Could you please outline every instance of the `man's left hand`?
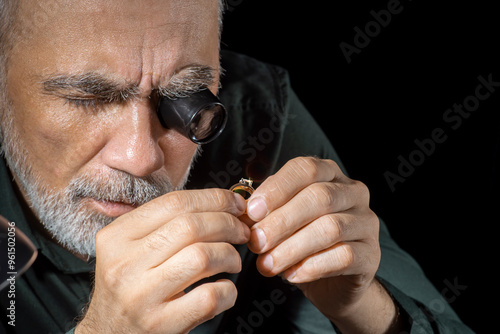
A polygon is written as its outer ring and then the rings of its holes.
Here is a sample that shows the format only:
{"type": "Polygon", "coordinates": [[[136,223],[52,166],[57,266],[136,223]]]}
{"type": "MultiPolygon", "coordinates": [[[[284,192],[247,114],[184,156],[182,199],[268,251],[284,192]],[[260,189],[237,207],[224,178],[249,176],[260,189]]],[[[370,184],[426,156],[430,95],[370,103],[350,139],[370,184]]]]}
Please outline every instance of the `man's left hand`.
{"type": "Polygon", "coordinates": [[[276,173],[265,180],[252,195],[248,203],[247,212],[250,219],[255,222],[248,245],[250,250],[258,254],[257,269],[265,276],[281,275],[285,279],[297,285],[311,302],[334,323],[365,307],[359,305],[382,290],[380,285],[374,278],[380,262],[380,250],[378,238],[379,228],[379,219],[369,207],[369,190],[363,183],[351,179],[344,175],[336,162],[309,157],[302,157],[291,160],[276,173]]]}

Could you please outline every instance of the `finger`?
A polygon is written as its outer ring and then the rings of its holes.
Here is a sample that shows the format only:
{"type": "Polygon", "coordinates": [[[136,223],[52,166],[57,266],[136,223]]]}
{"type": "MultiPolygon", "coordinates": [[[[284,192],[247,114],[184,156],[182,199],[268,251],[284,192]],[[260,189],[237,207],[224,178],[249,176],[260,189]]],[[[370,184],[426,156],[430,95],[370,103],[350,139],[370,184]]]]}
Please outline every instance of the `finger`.
{"type": "Polygon", "coordinates": [[[163,333],[169,333],[173,323],[178,328],[180,333],[186,333],[197,326],[234,306],[237,296],[237,289],[232,281],[224,279],[211,283],[206,283],[197,287],[183,296],[165,304],[161,310],[161,314],[154,318],[162,320],[163,333]],[[168,321],[163,320],[168,318],[168,321]]]}
{"type": "Polygon", "coordinates": [[[242,222],[246,224],[247,226],[251,228],[256,222],[249,218],[247,214],[244,214],[238,217],[238,219],[242,222]]]}
{"type": "Polygon", "coordinates": [[[229,213],[221,212],[203,212],[205,213],[184,214],[177,217],[157,229],[137,242],[140,242],[142,250],[140,254],[148,254],[147,258],[142,259],[142,263],[148,268],[157,266],[184,248],[192,244],[203,242],[224,242],[232,244],[243,244],[248,242],[250,234],[249,228],[237,218],[229,213]]]}
{"type": "Polygon", "coordinates": [[[340,242],[325,250],[308,257],[299,263],[286,270],[283,275],[285,279],[293,283],[302,283],[311,282],[323,278],[346,275],[363,275],[378,267],[380,256],[380,250],[377,244],[356,241],[352,242],[340,242]]]}
{"type": "Polygon", "coordinates": [[[303,189],[311,184],[318,182],[326,182],[345,178],[336,163],[330,160],[322,160],[311,157],[301,157],[289,161],[275,174],[266,179],[257,189],[249,199],[247,212],[250,218],[255,221],[259,221],[275,209],[287,202],[296,194],[303,189]]]}
{"type": "Polygon", "coordinates": [[[168,299],[172,296],[184,290],[193,284],[204,278],[212,276],[219,273],[238,273],[241,269],[241,257],[234,247],[226,243],[197,243],[187,247],[157,267],[148,270],[145,279],[151,288],[151,293],[156,295],[159,300],[168,299]]]}
{"type": "Polygon", "coordinates": [[[272,212],[265,218],[253,226],[249,246],[252,251],[258,253],[262,253],[274,247],[290,236],[298,230],[310,222],[326,214],[345,211],[355,206],[361,197],[359,189],[351,184],[326,182],[315,183],[302,190],[289,201],[285,204],[272,212]]]}
{"type": "Polygon", "coordinates": [[[267,276],[273,276],[278,274],[308,257],[331,247],[338,242],[363,239],[369,235],[371,228],[362,228],[358,218],[355,214],[349,213],[341,213],[335,214],[325,215],[312,222],[282,242],[277,246],[259,257],[257,261],[257,267],[261,273],[267,276]]]}
{"type": "Polygon", "coordinates": [[[185,190],[172,192],[157,198],[118,218],[106,228],[115,240],[119,235],[126,237],[138,239],[143,237],[149,234],[167,222],[180,215],[186,213],[213,212],[226,212],[235,216],[240,216],[246,209],[246,202],[241,196],[228,190],[220,189],[206,189],[202,190],[185,190]]]}

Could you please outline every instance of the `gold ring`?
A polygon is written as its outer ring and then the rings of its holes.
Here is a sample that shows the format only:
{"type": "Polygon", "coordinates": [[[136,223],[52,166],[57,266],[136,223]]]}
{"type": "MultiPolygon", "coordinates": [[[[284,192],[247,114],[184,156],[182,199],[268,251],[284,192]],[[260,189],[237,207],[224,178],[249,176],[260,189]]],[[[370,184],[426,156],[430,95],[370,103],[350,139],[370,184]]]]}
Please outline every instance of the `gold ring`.
{"type": "Polygon", "coordinates": [[[229,190],[239,194],[246,200],[251,196],[254,191],[254,188],[252,187],[253,181],[252,179],[246,179],[242,178],[238,183],[232,186],[229,190]]]}

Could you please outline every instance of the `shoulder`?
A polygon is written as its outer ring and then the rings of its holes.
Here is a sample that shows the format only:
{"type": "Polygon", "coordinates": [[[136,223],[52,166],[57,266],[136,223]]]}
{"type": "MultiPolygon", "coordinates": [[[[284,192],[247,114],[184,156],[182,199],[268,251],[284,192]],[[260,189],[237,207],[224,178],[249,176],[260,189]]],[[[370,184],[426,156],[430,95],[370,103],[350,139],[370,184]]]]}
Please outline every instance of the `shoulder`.
{"type": "Polygon", "coordinates": [[[290,83],[288,73],[285,69],[279,66],[260,61],[252,57],[224,49],[221,53],[221,65],[223,72],[221,83],[220,97],[224,104],[231,108],[237,107],[247,109],[245,108],[267,107],[285,109],[290,83]]]}

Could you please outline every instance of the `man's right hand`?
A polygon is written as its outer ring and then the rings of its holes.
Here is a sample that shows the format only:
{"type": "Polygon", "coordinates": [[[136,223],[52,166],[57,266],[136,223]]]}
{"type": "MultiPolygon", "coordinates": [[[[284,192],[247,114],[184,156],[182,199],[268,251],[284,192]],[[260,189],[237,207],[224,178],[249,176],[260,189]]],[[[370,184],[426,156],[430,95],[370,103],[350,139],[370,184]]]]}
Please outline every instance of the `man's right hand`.
{"type": "Polygon", "coordinates": [[[200,285],[187,293],[183,291],[198,280],[223,272],[236,273],[241,270],[241,257],[231,244],[243,244],[249,241],[250,229],[236,217],[244,213],[247,204],[240,195],[221,189],[207,189],[172,192],[156,199],[118,218],[98,233],[96,239],[96,262],[95,285],[88,311],[76,328],[76,334],[93,333],[184,333],[233,306],[238,295],[234,284],[228,280],[220,280],[200,285]]]}

